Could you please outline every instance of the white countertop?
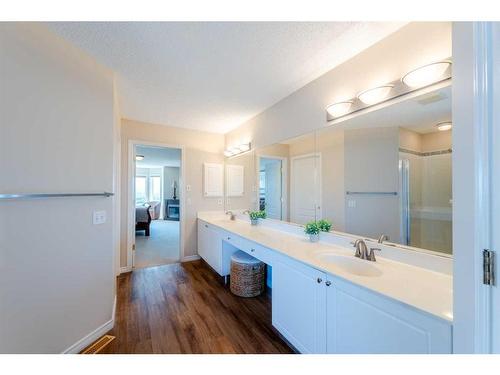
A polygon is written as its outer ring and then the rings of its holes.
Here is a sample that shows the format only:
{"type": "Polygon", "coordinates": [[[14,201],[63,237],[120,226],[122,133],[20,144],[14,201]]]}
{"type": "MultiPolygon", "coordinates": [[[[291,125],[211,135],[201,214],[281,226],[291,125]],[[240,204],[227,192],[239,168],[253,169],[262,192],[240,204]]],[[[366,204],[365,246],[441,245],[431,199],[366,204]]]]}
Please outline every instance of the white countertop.
{"type": "MultiPolygon", "coordinates": [[[[317,269],[341,278],[409,305],[452,323],[452,277],[448,274],[436,272],[423,268],[384,258],[382,254],[376,252],[377,262],[370,262],[370,266],[375,267],[382,272],[380,276],[359,276],[348,271],[332,262],[324,262],[316,256],[320,253],[329,253],[349,256],[354,255],[354,249],[320,242],[310,243],[305,234],[301,236],[259,225],[253,226],[247,221],[239,220],[231,221],[227,218],[209,214],[199,213],[198,218],[213,225],[283,254],[317,269]]],[[[367,261],[352,257],[362,263],[367,261]]]]}

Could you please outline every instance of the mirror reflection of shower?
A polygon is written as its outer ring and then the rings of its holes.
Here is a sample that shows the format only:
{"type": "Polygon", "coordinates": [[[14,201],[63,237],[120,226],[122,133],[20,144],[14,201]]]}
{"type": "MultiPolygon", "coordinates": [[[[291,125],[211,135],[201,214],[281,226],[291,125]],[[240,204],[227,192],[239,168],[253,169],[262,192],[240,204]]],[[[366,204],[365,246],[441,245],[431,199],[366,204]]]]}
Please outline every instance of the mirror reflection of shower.
{"type": "Polygon", "coordinates": [[[451,126],[437,131],[417,135],[416,139],[419,139],[418,147],[412,149],[400,148],[401,214],[401,242],[410,246],[434,250],[451,254],[452,250],[452,165],[451,126]]]}

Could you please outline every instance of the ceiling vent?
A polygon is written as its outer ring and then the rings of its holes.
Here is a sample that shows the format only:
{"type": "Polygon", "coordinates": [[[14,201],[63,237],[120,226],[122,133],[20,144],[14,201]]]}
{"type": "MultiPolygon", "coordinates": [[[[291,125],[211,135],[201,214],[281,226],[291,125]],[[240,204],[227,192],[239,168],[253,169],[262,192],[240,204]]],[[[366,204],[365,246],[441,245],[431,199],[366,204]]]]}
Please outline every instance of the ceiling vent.
{"type": "Polygon", "coordinates": [[[422,97],[417,100],[418,103],[422,105],[426,105],[437,102],[443,100],[447,98],[447,94],[440,92],[434,92],[422,96],[422,97]]]}

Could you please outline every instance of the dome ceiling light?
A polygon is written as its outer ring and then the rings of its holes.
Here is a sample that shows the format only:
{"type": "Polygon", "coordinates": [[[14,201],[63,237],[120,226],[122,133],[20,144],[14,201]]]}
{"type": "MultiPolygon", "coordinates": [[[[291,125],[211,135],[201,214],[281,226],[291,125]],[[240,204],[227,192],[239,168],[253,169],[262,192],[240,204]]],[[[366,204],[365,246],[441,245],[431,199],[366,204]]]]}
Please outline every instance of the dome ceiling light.
{"type": "Polygon", "coordinates": [[[425,65],[409,72],[402,78],[402,82],[406,85],[413,88],[417,88],[424,87],[439,81],[443,78],[445,73],[451,65],[451,61],[442,61],[425,65]]]}

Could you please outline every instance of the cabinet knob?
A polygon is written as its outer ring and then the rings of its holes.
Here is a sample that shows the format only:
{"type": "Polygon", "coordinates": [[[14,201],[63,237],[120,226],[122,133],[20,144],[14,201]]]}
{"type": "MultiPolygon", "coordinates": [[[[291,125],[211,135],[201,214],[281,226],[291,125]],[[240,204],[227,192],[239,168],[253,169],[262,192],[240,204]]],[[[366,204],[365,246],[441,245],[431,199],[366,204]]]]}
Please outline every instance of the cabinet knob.
{"type": "Polygon", "coordinates": [[[252,252],[254,252],[256,250],[252,248],[251,251],[252,252]]]}
{"type": "Polygon", "coordinates": [[[326,286],[330,286],[331,284],[331,280],[330,282],[329,280],[325,282],[326,286]]]}
{"type": "Polygon", "coordinates": [[[317,283],[321,283],[322,281],[322,279],[318,277],[317,279],[317,283]]]}
{"type": "Polygon", "coordinates": [[[208,225],[207,224],[203,225],[207,228],[208,228],[208,225]]]}
{"type": "Polygon", "coordinates": [[[227,240],[231,240],[231,237],[227,237],[227,240]]]}

